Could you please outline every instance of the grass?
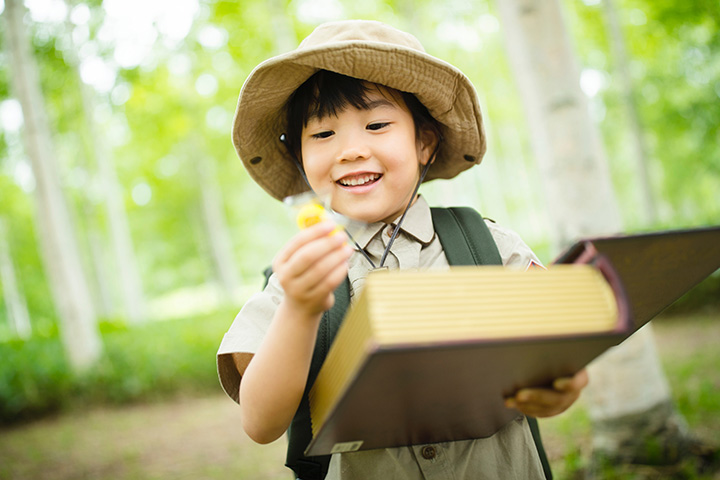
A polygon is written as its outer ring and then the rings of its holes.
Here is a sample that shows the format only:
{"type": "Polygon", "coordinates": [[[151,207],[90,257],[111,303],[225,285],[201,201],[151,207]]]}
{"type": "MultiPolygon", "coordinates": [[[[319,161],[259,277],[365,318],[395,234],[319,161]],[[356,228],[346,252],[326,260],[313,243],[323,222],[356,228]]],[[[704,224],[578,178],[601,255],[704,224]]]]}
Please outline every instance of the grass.
{"type": "MultiPolygon", "coordinates": [[[[117,479],[227,479],[291,480],[290,472],[283,467],[285,439],[263,446],[252,443],[242,432],[239,407],[219,392],[216,384],[211,392],[189,390],[139,403],[97,406],[64,410],[29,423],[13,425],[0,430],[0,479],[24,480],[117,479]]],[[[696,434],[716,442],[720,429],[720,354],[717,347],[720,342],[719,314],[715,313],[665,317],[654,322],[658,346],[677,405],[696,434]]],[[[556,479],[577,479],[588,463],[591,429],[582,401],[561,416],[541,421],[543,435],[556,479]]],[[[649,469],[608,471],[603,478],[633,479],[670,478],[666,472],[649,469]]],[[[693,473],[686,464],[672,478],[690,479],[720,479],[720,474],[702,476],[693,473]]]]}
{"type": "Polygon", "coordinates": [[[98,364],[82,375],[74,375],[68,367],[58,335],[36,336],[27,341],[17,340],[0,343],[0,426],[38,419],[44,416],[97,405],[122,405],[137,402],[160,401],[176,395],[215,392],[218,384],[214,357],[219,343],[235,312],[226,311],[208,315],[149,323],[130,327],[121,323],[101,323],[103,355],[98,364]]]}

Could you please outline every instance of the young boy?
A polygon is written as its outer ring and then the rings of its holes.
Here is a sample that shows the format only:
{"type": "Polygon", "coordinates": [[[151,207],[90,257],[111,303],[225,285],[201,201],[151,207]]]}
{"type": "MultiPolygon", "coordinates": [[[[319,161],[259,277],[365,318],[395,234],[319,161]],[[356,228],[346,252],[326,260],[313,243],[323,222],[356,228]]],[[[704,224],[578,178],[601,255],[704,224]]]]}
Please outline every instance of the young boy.
{"type": "MultiPolygon", "coordinates": [[[[252,439],[263,444],[277,439],[292,425],[305,421],[303,408],[319,324],[324,312],[333,306],[335,289],[349,278],[351,296],[357,295],[368,272],[375,268],[447,268],[448,262],[434,229],[429,207],[416,191],[423,180],[451,177],[481,161],[486,147],[480,110],[473,85],[458,69],[425,53],[416,38],[375,21],[347,21],[321,25],[294,51],[259,64],[241,90],[233,131],[233,142],[250,175],[277,200],[310,189],[329,197],[333,210],[368,225],[355,236],[356,246],[351,248],[345,233],[333,234],[334,224],[326,221],[299,232],[277,253],[267,288],[247,301],[222,341],[218,354],[218,368],[223,389],[242,406],[243,428],[252,439]]],[[[422,479],[441,478],[536,479],[545,478],[525,415],[541,417],[559,414],[572,404],[588,381],[584,370],[572,378],[556,380],[554,389],[523,389],[506,403],[523,414],[490,438],[348,453],[332,455],[326,479],[422,479]]],[[[524,268],[538,259],[515,233],[487,222],[504,264],[524,268]]],[[[325,474],[304,469],[302,462],[289,457],[288,464],[301,479],[325,474]]]]}

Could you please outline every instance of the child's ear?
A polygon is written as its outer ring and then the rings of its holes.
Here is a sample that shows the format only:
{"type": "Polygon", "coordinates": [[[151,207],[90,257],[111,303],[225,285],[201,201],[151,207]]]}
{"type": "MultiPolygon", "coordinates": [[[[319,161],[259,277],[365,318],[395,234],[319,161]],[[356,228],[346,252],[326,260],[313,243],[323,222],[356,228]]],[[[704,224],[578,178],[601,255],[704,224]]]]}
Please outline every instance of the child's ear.
{"type": "Polygon", "coordinates": [[[420,133],[418,141],[418,151],[420,163],[424,165],[430,160],[438,145],[439,141],[439,134],[430,128],[424,128],[420,133]]]}

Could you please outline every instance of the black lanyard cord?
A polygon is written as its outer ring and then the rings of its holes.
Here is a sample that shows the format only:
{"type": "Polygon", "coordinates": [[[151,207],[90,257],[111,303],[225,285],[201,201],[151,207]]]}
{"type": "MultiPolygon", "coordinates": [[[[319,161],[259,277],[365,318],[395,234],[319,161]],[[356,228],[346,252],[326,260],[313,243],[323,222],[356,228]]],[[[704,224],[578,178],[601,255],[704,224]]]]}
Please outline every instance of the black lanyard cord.
{"type": "Polygon", "coordinates": [[[417,195],[417,193],[428,171],[430,166],[433,162],[437,153],[437,148],[436,148],[430,160],[427,162],[422,171],[419,179],[415,187],[408,203],[404,211],[393,232],[381,259],[380,264],[378,268],[382,268],[393,244],[400,230],[401,225],[405,218],[417,195]]]}

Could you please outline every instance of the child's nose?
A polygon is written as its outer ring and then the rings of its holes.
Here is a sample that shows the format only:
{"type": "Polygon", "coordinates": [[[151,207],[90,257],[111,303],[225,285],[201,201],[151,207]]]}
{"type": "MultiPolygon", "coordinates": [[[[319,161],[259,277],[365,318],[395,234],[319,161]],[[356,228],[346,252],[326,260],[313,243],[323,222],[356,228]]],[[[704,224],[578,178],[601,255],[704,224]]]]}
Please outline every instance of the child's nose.
{"type": "Polygon", "coordinates": [[[370,148],[367,142],[364,141],[362,133],[351,132],[343,136],[341,146],[337,156],[337,161],[342,162],[355,161],[369,158],[371,154],[370,148]]]}

